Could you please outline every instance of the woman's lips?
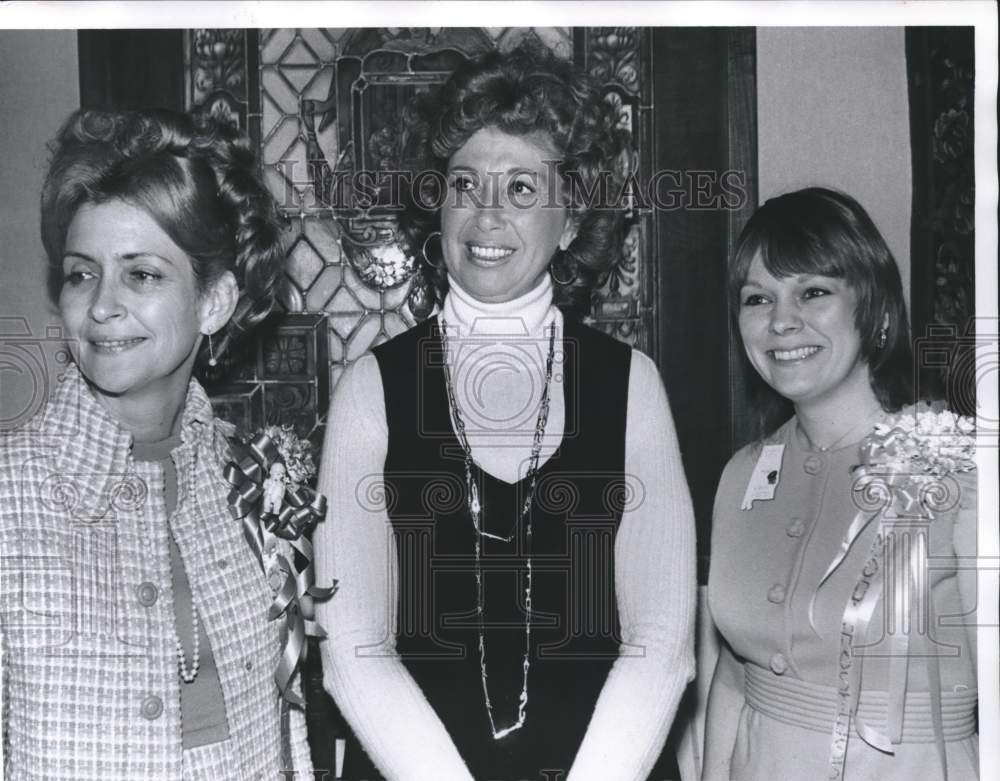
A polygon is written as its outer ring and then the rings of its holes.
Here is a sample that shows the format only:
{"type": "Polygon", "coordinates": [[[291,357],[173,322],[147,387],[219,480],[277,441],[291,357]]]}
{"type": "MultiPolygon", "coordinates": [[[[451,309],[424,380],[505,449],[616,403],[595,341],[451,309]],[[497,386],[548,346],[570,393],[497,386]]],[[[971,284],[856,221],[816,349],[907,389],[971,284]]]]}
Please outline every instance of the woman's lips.
{"type": "Polygon", "coordinates": [[[818,346],[811,345],[787,350],[769,350],[768,352],[772,359],[779,362],[789,362],[803,360],[817,353],[821,348],[818,346]]]}
{"type": "Polygon", "coordinates": [[[122,352],[132,348],[145,341],[145,337],[136,337],[138,338],[114,339],[92,339],[88,341],[96,351],[106,354],[114,354],[122,352]]]}
{"type": "Polygon", "coordinates": [[[476,244],[471,242],[466,244],[466,248],[470,258],[477,261],[492,262],[502,260],[516,252],[513,248],[502,246],[476,244]]]}

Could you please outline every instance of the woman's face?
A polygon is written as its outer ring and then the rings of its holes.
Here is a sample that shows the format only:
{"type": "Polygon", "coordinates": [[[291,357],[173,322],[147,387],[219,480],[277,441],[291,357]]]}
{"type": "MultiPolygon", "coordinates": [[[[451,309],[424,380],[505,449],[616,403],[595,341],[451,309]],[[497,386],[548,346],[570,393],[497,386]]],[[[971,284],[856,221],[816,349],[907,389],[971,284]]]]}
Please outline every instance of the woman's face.
{"type": "Polygon", "coordinates": [[[871,394],[868,366],[861,358],[861,340],[854,320],[859,298],[856,291],[842,279],[819,275],[776,277],[766,270],[758,255],[752,262],[740,296],[739,327],[748,358],[761,377],[778,393],[798,405],[827,400],[849,401],[850,397],[841,394],[871,394]]]}
{"type": "Polygon", "coordinates": [[[191,260],[143,209],[118,200],[97,205],[85,204],[76,213],[68,229],[63,259],[63,284],[58,302],[69,339],[75,344],[79,369],[103,397],[147,398],[167,404],[183,399],[203,330],[213,330],[222,324],[212,323],[212,297],[199,295],[191,260]]]}
{"type": "Polygon", "coordinates": [[[560,179],[555,170],[556,154],[544,136],[514,136],[488,126],[476,132],[451,158],[447,172],[448,190],[441,217],[443,256],[448,273],[467,293],[484,302],[503,302],[519,297],[536,286],[547,272],[548,264],[559,246],[566,247],[573,236],[572,220],[562,200],[560,179]]]}

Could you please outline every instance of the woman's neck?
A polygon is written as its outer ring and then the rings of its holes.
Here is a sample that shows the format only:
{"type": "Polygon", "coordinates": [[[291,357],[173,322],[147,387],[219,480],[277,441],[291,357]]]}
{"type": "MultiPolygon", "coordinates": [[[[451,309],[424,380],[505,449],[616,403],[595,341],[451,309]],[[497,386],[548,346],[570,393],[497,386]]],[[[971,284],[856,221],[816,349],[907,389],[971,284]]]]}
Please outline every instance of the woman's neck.
{"type": "Polygon", "coordinates": [[[449,279],[449,292],[444,302],[442,315],[449,326],[458,328],[460,334],[503,335],[515,336],[538,335],[555,318],[555,310],[552,305],[553,291],[550,277],[546,274],[537,286],[518,298],[498,303],[488,303],[480,301],[461,288],[453,279],[449,279]]]}
{"type": "Polygon", "coordinates": [[[883,415],[883,409],[871,386],[867,366],[862,365],[857,373],[848,381],[850,385],[842,388],[835,396],[794,404],[798,426],[812,447],[819,450],[825,450],[851,444],[865,435],[883,415]]]}
{"type": "Polygon", "coordinates": [[[157,392],[143,392],[117,396],[105,394],[95,388],[95,395],[101,405],[105,407],[121,428],[130,433],[134,442],[157,442],[168,438],[179,429],[181,419],[187,394],[187,380],[182,385],[178,382],[172,383],[168,393],[164,393],[162,388],[157,387],[157,392]]]}

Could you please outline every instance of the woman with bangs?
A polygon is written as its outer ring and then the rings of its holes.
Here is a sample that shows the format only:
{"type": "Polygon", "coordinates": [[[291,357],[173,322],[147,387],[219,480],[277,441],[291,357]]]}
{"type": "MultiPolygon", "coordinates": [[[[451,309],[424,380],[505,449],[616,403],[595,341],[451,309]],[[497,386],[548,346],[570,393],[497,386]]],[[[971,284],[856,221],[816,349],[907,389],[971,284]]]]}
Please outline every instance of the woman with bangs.
{"type": "Polygon", "coordinates": [[[412,126],[429,167],[448,184],[443,206],[411,212],[408,237],[437,293],[438,315],[373,350],[346,371],[333,400],[319,488],[332,499],[329,518],[315,538],[318,578],[338,577],[338,598],[319,608],[319,619],[333,630],[324,645],[324,681],[358,738],[346,748],[344,778],[449,779],[643,781],[654,766],[693,668],[694,544],[692,511],[667,399],[656,367],[646,356],[578,322],[589,309],[592,289],[620,252],[622,209],[612,204],[581,205],[572,194],[605,176],[620,184],[626,139],[595,84],[553,56],[523,49],[504,55],[494,52],[463,65],[421,108],[412,126]]]}
{"type": "Polygon", "coordinates": [[[900,276],[889,249],[865,210],[850,196],[822,188],[809,188],[770,199],[755,213],[742,233],[730,271],[730,303],[745,353],[756,374],[757,440],[734,455],[724,471],[715,501],[709,593],[710,615],[723,640],[709,699],[703,779],[971,779],[977,777],[975,575],[958,560],[976,555],[976,489],[971,422],[936,406],[913,405],[913,356],[900,276]]]}

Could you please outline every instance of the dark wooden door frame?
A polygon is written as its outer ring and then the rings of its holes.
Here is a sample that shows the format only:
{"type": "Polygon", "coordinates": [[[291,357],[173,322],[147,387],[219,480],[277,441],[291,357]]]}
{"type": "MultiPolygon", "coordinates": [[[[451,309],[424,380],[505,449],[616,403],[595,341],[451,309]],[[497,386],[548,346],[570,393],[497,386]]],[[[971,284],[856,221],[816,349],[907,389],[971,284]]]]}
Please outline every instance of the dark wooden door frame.
{"type": "Polygon", "coordinates": [[[655,131],[654,171],[675,190],[671,199],[665,189],[655,211],[659,322],[658,361],[669,395],[695,509],[698,532],[700,576],[704,580],[709,554],[712,502],[721,471],[733,451],[747,441],[749,416],[745,395],[744,362],[732,333],[726,298],[726,272],[739,232],[757,205],[756,34],[753,28],[673,28],[652,30],[655,131]]]}
{"type": "Polygon", "coordinates": [[[184,111],[186,80],[184,30],[109,30],[82,30],[78,32],[78,49],[81,107],[109,110],[126,110],[155,107],[184,111]]]}

